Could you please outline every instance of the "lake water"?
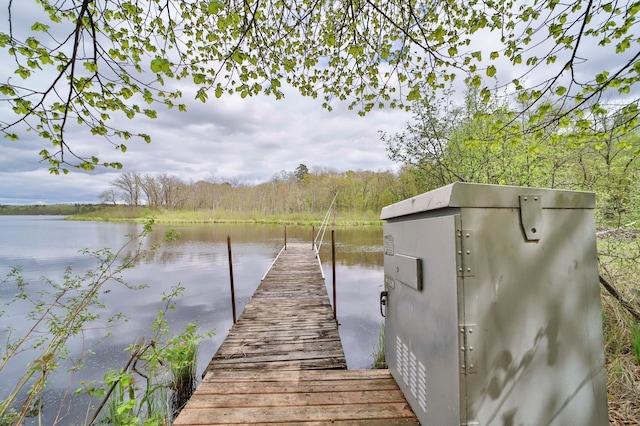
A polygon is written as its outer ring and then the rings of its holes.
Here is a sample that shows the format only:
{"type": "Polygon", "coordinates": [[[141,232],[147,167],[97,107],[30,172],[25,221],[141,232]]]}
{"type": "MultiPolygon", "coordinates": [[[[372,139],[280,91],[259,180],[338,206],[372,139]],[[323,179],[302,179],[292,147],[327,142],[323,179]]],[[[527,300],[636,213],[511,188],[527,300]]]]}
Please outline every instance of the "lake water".
{"type": "MultiPolygon", "coordinates": [[[[201,330],[215,330],[215,336],[201,343],[199,350],[199,376],[227,334],[232,324],[228,263],[227,236],[231,237],[238,316],[284,243],[284,225],[199,224],[195,225],[156,225],[144,245],[160,243],[166,230],[175,229],[181,236],[178,241],[164,245],[123,275],[126,283],[133,285],[147,285],[143,290],[132,290],[117,282],[110,282],[100,295],[107,307],[100,313],[103,320],[118,312],[124,313],[130,320],[114,326],[99,321],[69,345],[72,352],[95,346],[94,353],[85,362],[87,368],[72,375],[63,371],[53,376],[44,399],[44,424],[54,424],[57,418],[60,424],[72,424],[87,402],[80,397],[67,396],[67,404],[61,413],[56,412],[61,397],[67,389],[75,390],[82,380],[101,379],[108,368],[121,369],[128,359],[128,354],[122,350],[138,338],[151,336],[150,326],[161,304],[162,294],[179,284],[185,288],[183,296],[178,299],[176,310],[169,313],[168,318],[173,331],[178,332],[189,322],[197,322],[201,330]],[[102,343],[98,343],[108,330],[112,334],[102,343]]],[[[66,267],[71,267],[74,274],[81,274],[97,265],[91,256],[79,252],[83,249],[96,250],[108,248],[115,252],[132,236],[140,233],[143,225],[127,223],[75,222],[52,216],[0,216],[0,282],[13,267],[20,266],[31,295],[46,287],[43,276],[60,283],[66,267]]],[[[379,294],[383,286],[382,227],[355,227],[336,229],[336,274],[338,322],[349,369],[371,368],[371,354],[377,341],[382,318],[379,312],[379,294]]],[[[15,288],[5,282],[0,288],[0,312],[7,311],[0,318],[0,350],[3,354],[9,326],[14,328],[13,335],[17,335],[28,326],[25,316],[30,308],[25,302],[4,306],[15,296],[15,288]]],[[[10,391],[9,385],[23,372],[29,354],[24,354],[16,358],[0,372],[0,399],[5,398],[10,391]]],[[[330,243],[331,236],[328,231],[320,253],[330,297],[332,282],[330,243]]],[[[287,241],[311,242],[311,227],[287,226],[287,241]]]]}

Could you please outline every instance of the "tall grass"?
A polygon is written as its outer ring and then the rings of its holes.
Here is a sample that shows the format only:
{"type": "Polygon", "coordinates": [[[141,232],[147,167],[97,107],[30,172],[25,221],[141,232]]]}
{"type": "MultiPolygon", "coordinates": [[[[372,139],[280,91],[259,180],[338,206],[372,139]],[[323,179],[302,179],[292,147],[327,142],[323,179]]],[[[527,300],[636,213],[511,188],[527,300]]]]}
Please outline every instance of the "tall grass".
{"type": "MultiPolygon", "coordinates": [[[[635,424],[627,423],[628,419],[640,419],[640,325],[620,303],[607,293],[602,291],[602,313],[610,419],[612,425],[635,424]]],[[[636,280],[640,273],[640,243],[635,232],[610,233],[599,238],[598,245],[600,273],[613,285],[624,299],[637,307],[640,299],[640,289],[636,280]]]]}
{"type": "Polygon", "coordinates": [[[198,345],[197,341],[188,341],[179,350],[176,357],[170,361],[169,367],[171,378],[170,386],[171,392],[171,398],[172,416],[176,417],[187,402],[195,390],[197,383],[196,373],[198,345]]]}
{"type": "MultiPolygon", "coordinates": [[[[276,215],[272,214],[264,214],[260,212],[242,211],[219,209],[214,211],[210,210],[200,210],[196,211],[184,210],[175,211],[163,210],[157,210],[151,211],[143,207],[109,206],[104,209],[89,213],[70,216],[71,220],[120,221],[139,221],[148,216],[153,215],[156,223],[241,223],[266,224],[315,225],[320,225],[325,213],[311,212],[289,213],[276,215]]],[[[369,212],[352,212],[350,213],[338,213],[336,224],[357,226],[370,225],[378,225],[382,224],[377,213],[369,212]]]]}
{"type": "Polygon", "coordinates": [[[386,361],[385,324],[384,322],[380,325],[380,330],[377,343],[374,347],[372,354],[373,362],[373,369],[384,369],[388,368],[386,361]]]}

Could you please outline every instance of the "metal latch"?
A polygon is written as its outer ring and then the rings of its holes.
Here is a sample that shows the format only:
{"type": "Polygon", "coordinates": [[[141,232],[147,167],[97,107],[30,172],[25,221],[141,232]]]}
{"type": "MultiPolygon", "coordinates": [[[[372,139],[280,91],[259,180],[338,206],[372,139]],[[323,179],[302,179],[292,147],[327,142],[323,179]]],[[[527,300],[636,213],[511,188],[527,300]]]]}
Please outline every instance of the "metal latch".
{"type": "Polygon", "coordinates": [[[536,241],[540,240],[543,225],[542,216],[542,204],[540,195],[519,195],[520,213],[520,221],[527,241],[536,241]]]}
{"type": "Polygon", "coordinates": [[[477,349],[476,342],[478,341],[475,324],[459,325],[460,339],[461,345],[460,349],[461,353],[460,360],[461,358],[461,372],[464,374],[477,373],[477,355],[476,357],[477,349]]]}
{"type": "Polygon", "coordinates": [[[382,317],[386,317],[386,308],[388,297],[388,292],[383,290],[380,294],[380,312],[382,316],[382,317]]]}

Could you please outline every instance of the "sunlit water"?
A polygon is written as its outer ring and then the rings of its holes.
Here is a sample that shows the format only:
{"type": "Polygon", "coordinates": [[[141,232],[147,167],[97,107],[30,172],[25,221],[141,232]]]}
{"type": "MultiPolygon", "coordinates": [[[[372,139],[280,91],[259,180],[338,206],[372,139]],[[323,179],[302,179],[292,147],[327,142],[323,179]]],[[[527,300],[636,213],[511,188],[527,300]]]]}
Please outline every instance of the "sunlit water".
{"type": "MultiPolygon", "coordinates": [[[[215,330],[215,336],[201,343],[199,350],[199,376],[227,334],[232,324],[229,278],[227,236],[231,237],[237,310],[239,314],[284,243],[284,226],[210,224],[196,225],[155,226],[145,245],[160,243],[166,229],[176,229],[182,237],[177,241],[163,246],[124,274],[125,281],[132,285],[147,285],[143,290],[131,290],[113,281],[103,288],[101,296],[107,307],[100,315],[103,321],[120,311],[130,319],[115,326],[100,322],[94,324],[70,344],[71,353],[92,347],[96,353],[85,359],[86,368],[72,375],[63,369],[52,377],[44,402],[43,424],[53,424],[57,418],[60,424],[80,423],[87,404],[86,398],[71,395],[82,381],[101,379],[108,369],[121,369],[129,358],[125,348],[139,338],[151,336],[150,326],[158,310],[163,306],[162,295],[178,284],[184,287],[184,293],[168,316],[173,332],[179,332],[189,322],[197,322],[201,330],[215,330]],[[66,404],[60,409],[60,400],[67,391],[66,404]],[[99,342],[108,330],[111,335],[103,343],[99,342]]],[[[97,265],[91,256],[79,252],[83,249],[96,250],[108,248],[115,252],[133,235],[137,235],[143,227],[139,224],[74,222],[51,216],[0,216],[0,281],[15,266],[21,266],[23,275],[32,294],[46,287],[41,276],[60,282],[67,266],[72,267],[74,274],[80,274],[97,265]]],[[[336,229],[336,260],[337,308],[340,331],[349,369],[370,368],[372,351],[377,342],[381,321],[378,302],[383,283],[382,227],[359,227],[336,229]]],[[[14,328],[12,336],[16,336],[28,326],[25,317],[31,308],[25,303],[16,303],[5,306],[15,295],[15,288],[6,282],[0,289],[0,311],[7,311],[0,318],[0,349],[3,354],[9,326],[14,328]]],[[[30,357],[27,353],[17,357],[0,372],[0,398],[5,398],[16,378],[22,374],[30,357]]],[[[321,255],[327,286],[331,297],[332,278],[331,257],[327,232],[321,255]]],[[[286,228],[288,241],[308,241],[311,247],[311,227],[290,227],[286,228]]],[[[28,424],[38,424],[33,417],[28,424]]]]}

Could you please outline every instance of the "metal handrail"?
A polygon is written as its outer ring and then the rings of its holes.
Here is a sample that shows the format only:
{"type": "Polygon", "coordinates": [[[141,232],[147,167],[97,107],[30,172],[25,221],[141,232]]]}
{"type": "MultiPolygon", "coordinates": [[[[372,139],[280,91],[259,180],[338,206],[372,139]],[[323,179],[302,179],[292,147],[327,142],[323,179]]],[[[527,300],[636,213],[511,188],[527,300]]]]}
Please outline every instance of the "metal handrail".
{"type": "Polygon", "coordinates": [[[325,233],[328,225],[331,212],[334,204],[338,194],[337,191],[332,201],[323,220],[317,235],[314,240],[314,246],[317,255],[319,248],[322,244],[325,233]],[[317,243],[319,238],[320,241],[319,244],[317,243]]]}

